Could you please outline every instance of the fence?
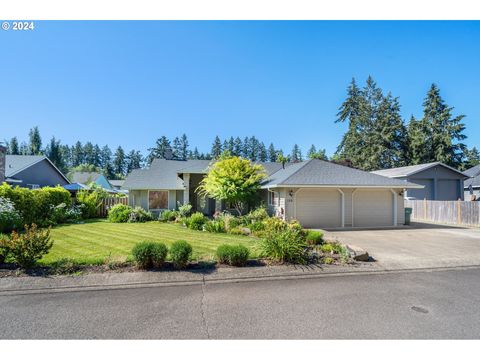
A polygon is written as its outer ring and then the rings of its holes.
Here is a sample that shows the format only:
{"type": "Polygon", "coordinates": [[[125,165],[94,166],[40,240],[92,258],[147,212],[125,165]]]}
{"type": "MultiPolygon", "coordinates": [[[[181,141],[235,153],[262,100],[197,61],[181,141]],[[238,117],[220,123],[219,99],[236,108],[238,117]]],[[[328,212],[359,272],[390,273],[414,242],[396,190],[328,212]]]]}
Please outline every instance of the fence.
{"type": "Polygon", "coordinates": [[[107,215],[108,209],[112,206],[118,204],[123,204],[128,205],[128,197],[109,197],[104,199],[102,204],[99,209],[98,212],[99,217],[106,217],[107,215]]]}
{"type": "Polygon", "coordinates": [[[409,207],[412,208],[412,221],[425,221],[459,225],[476,226],[480,225],[480,202],[474,201],[443,201],[421,200],[405,200],[405,207],[409,207]]]}

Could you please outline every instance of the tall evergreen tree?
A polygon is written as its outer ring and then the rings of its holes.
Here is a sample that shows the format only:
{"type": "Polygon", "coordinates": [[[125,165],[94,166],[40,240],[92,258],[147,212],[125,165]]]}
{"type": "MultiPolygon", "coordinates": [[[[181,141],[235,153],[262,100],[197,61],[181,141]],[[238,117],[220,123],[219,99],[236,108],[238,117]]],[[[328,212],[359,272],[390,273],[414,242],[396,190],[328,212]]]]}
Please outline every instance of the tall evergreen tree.
{"type": "Polygon", "coordinates": [[[303,158],[301,150],[297,143],[295,144],[292,149],[290,157],[290,160],[293,162],[299,162],[303,161],[303,158]]]}
{"type": "Polygon", "coordinates": [[[180,158],[181,160],[185,160],[188,158],[189,148],[189,143],[186,134],[183,134],[180,139],[180,148],[179,146],[180,152],[180,158]]]}
{"type": "Polygon", "coordinates": [[[64,161],[65,167],[65,172],[68,172],[69,170],[72,166],[72,160],[71,147],[70,149],[69,145],[65,144],[60,146],[60,150],[63,163],[64,161]]]}
{"type": "Polygon", "coordinates": [[[22,141],[22,143],[20,145],[19,151],[21,155],[30,155],[30,148],[28,144],[26,142],[22,141]]]}
{"type": "Polygon", "coordinates": [[[53,164],[64,173],[67,170],[65,164],[62,154],[61,148],[60,141],[55,139],[55,137],[52,137],[46,149],[46,155],[53,164]]]}
{"type": "Polygon", "coordinates": [[[465,161],[461,169],[463,171],[480,164],[480,152],[475,146],[471,149],[467,149],[465,152],[465,161]]]}
{"type": "Polygon", "coordinates": [[[317,152],[316,148],[314,144],[312,144],[307,153],[307,157],[310,159],[316,158],[315,157],[315,156],[317,152]]]}
{"type": "Polygon", "coordinates": [[[196,160],[200,159],[200,154],[197,147],[195,147],[191,157],[192,159],[196,159],[196,160]]]}
{"type": "Polygon", "coordinates": [[[277,160],[277,151],[276,151],[274,146],[271,142],[268,148],[268,161],[272,162],[276,162],[277,160]]]}
{"type": "Polygon", "coordinates": [[[241,138],[237,136],[234,141],[234,148],[233,152],[234,156],[243,156],[243,144],[241,138]]]}
{"type": "Polygon", "coordinates": [[[260,142],[258,149],[258,160],[263,161],[261,162],[266,162],[268,159],[268,155],[267,150],[264,143],[262,142],[260,142]]]}
{"type": "Polygon", "coordinates": [[[219,137],[217,136],[216,136],[212,145],[210,155],[215,159],[219,158],[222,153],[222,143],[219,137]]]}
{"type": "Polygon", "coordinates": [[[101,168],[104,175],[109,179],[113,179],[115,176],[115,174],[112,162],[112,152],[108,145],[106,145],[102,147],[101,154],[101,168]]]}
{"type": "Polygon", "coordinates": [[[113,170],[117,177],[121,177],[125,175],[126,165],[126,160],[125,153],[122,147],[120,145],[116,150],[114,155],[113,164],[113,170]]]}
{"type": "Polygon", "coordinates": [[[128,154],[126,158],[126,174],[128,174],[133,170],[138,169],[142,167],[143,159],[143,157],[140,151],[131,150],[128,154]]]}
{"type": "Polygon", "coordinates": [[[71,150],[72,162],[72,166],[75,167],[80,165],[84,163],[84,156],[82,143],[79,141],[77,141],[74,146],[71,150]]]}
{"type": "Polygon", "coordinates": [[[98,144],[95,144],[93,149],[92,158],[91,160],[93,165],[97,167],[101,167],[101,150],[98,144]]]}
{"type": "Polygon", "coordinates": [[[29,153],[32,155],[37,155],[42,153],[42,141],[41,136],[39,130],[37,126],[36,126],[29,130],[29,153]]]}
{"type": "Polygon", "coordinates": [[[9,154],[14,155],[19,155],[20,153],[19,145],[18,142],[17,137],[11,137],[13,138],[9,141],[8,146],[9,154]]]}
{"type": "Polygon", "coordinates": [[[176,160],[182,160],[180,140],[178,137],[175,137],[172,143],[173,158],[176,160]]]}
{"type": "Polygon", "coordinates": [[[226,149],[231,155],[236,156],[238,156],[235,153],[235,141],[233,137],[231,136],[228,141],[227,147],[225,149],[224,147],[224,151],[226,149]]]}
{"type": "Polygon", "coordinates": [[[85,144],[83,147],[83,155],[84,159],[83,162],[87,164],[90,164],[94,165],[95,159],[94,148],[93,144],[89,141],[85,143],[85,144]]]}
{"type": "Polygon", "coordinates": [[[166,136],[161,136],[160,138],[156,140],[156,142],[155,147],[148,149],[149,152],[148,161],[150,163],[156,158],[165,158],[167,152],[171,151],[172,149],[170,141],[166,136]]]}
{"type": "Polygon", "coordinates": [[[249,137],[245,137],[243,140],[242,147],[242,155],[240,155],[246,159],[249,159],[250,155],[250,139],[249,137]]]}

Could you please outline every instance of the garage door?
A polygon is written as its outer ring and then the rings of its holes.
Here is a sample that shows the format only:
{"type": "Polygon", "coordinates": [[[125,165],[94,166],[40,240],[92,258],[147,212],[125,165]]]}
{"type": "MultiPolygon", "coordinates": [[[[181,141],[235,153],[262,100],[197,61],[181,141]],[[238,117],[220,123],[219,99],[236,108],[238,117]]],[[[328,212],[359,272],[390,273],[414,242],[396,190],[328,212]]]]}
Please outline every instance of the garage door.
{"type": "Polygon", "coordinates": [[[358,189],[353,195],[353,219],[354,227],[365,227],[388,226],[393,226],[393,194],[388,190],[364,190],[358,189]]]}
{"type": "Polygon", "coordinates": [[[433,179],[409,179],[409,181],[419,185],[423,185],[425,187],[421,189],[408,189],[407,193],[408,197],[412,197],[419,200],[427,199],[428,200],[432,200],[433,196],[433,179]]]}
{"type": "Polygon", "coordinates": [[[341,195],[337,189],[299,189],[295,195],[296,207],[296,218],[305,228],[330,228],[341,227],[341,195]]]}

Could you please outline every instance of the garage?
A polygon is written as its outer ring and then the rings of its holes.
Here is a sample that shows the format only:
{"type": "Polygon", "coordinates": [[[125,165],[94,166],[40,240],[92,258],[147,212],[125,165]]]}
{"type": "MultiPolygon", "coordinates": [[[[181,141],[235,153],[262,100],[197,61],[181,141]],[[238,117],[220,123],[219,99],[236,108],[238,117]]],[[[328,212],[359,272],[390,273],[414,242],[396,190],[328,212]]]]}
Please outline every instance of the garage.
{"type": "Polygon", "coordinates": [[[353,227],[360,227],[394,226],[394,214],[393,195],[390,190],[357,189],[352,195],[353,209],[353,227]]]}
{"type": "Polygon", "coordinates": [[[336,189],[314,189],[302,188],[304,189],[299,189],[295,195],[296,218],[305,228],[334,228],[342,226],[342,197],[340,192],[336,189]]]}

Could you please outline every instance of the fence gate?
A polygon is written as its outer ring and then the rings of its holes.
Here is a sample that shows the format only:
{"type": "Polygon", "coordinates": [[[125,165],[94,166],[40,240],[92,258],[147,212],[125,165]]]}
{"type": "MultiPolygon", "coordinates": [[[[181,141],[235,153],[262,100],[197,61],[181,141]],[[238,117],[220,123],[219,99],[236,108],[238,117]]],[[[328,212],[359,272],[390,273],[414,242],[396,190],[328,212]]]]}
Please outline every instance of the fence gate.
{"type": "Polygon", "coordinates": [[[106,217],[108,212],[108,209],[113,206],[117,204],[121,204],[128,205],[128,197],[109,197],[104,199],[101,206],[99,207],[98,214],[99,217],[106,217]]]}

